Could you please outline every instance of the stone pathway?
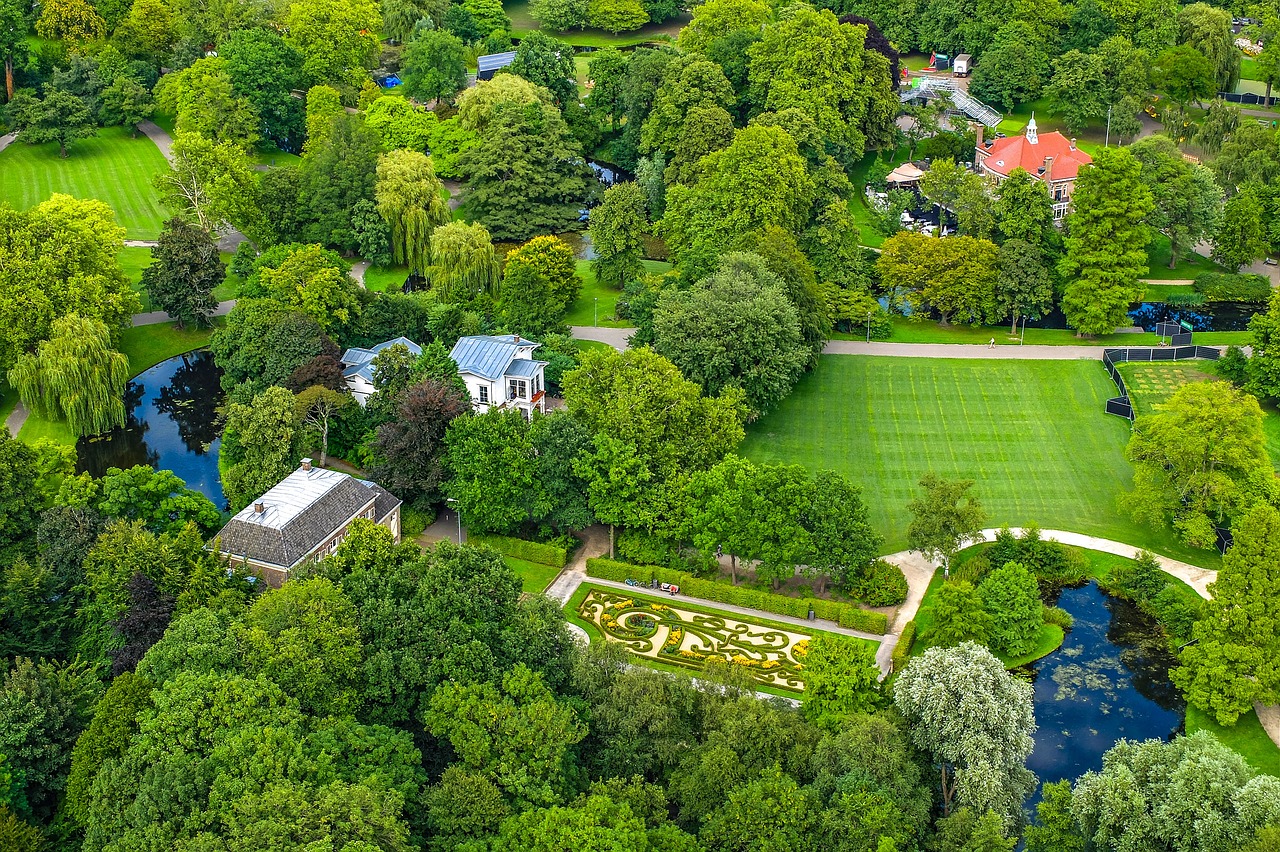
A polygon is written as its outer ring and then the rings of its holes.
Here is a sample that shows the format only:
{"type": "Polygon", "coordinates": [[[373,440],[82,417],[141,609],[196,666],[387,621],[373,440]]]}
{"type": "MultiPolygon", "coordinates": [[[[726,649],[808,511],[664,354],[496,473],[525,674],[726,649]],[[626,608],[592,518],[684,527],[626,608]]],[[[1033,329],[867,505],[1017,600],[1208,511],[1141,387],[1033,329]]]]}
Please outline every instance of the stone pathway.
{"type": "Polygon", "coordinates": [[[593,326],[571,326],[571,336],[577,339],[594,341],[604,343],[620,351],[626,350],[628,344],[628,340],[635,330],[634,328],[612,328],[593,326]]]}
{"type": "Polygon", "coordinates": [[[922,358],[996,359],[1027,360],[1055,360],[1100,359],[1104,348],[1115,348],[1110,346],[1068,345],[1064,346],[1003,344],[998,341],[994,349],[984,344],[944,344],[873,342],[832,340],[824,347],[823,354],[892,356],[922,358]]]}
{"type": "Polygon", "coordinates": [[[371,265],[369,261],[365,260],[360,260],[352,265],[350,276],[363,290],[365,287],[365,274],[371,265]]]}
{"type": "Polygon", "coordinates": [[[0,151],[2,151],[16,140],[17,134],[15,133],[12,133],[0,136],[0,151]]]}
{"type": "MultiPolygon", "coordinates": [[[[153,311],[133,315],[131,325],[135,327],[164,323],[174,321],[172,317],[163,311],[153,311]]],[[[234,307],[237,300],[230,300],[219,303],[211,316],[226,316],[234,307]]]]}

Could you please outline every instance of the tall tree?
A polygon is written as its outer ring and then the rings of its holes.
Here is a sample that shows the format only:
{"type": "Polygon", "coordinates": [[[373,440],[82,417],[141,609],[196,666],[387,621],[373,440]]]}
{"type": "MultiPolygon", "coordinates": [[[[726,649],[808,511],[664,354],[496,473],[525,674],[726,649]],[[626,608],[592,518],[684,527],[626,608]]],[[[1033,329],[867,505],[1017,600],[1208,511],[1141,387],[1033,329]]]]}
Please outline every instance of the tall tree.
{"type": "Polygon", "coordinates": [[[379,212],[391,228],[392,253],[396,262],[407,265],[411,274],[421,274],[429,266],[431,255],[431,239],[434,229],[450,221],[450,211],[442,196],[442,185],[436,176],[430,158],[416,151],[395,150],[379,157],[375,193],[379,212]]]}
{"type": "Polygon", "coordinates": [[[893,300],[904,299],[917,313],[936,312],[944,324],[954,321],[976,324],[1004,318],[996,311],[995,292],[998,270],[998,248],[988,240],[962,236],[941,240],[926,237],[917,233],[904,231],[886,240],[876,264],[885,288],[891,292],[893,300]]]}
{"type": "Polygon", "coordinates": [[[1006,240],[1019,239],[1036,246],[1044,246],[1053,232],[1053,219],[1052,202],[1042,181],[1034,181],[1024,169],[1016,168],[995,190],[994,210],[1000,235],[1006,240]]]}
{"type": "Polygon", "coordinates": [[[406,93],[421,101],[451,103],[457,94],[466,87],[466,50],[461,40],[452,33],[442,30],[428,30],[410,42],[403,55],[402,68],[406,93]]]}
{"type": "Polygon", "coordinates": [[[1222,217],[1223,193],[1218,186],[1210,169],[1201,165],[1187,163],[1174,142],[1166,136],[1152,136],[1133,143],[1129,149],[1142,165],[1141,178],[1151,192],[1155,206],[1150,222],[1152,227],[1169,237],[1171,244],[1170,269],[1190,247],[1216,233],[1222,217]]]}
{"type": "Polygon", "coordinates": [[[357,287],[350,277],[345,263],[333,252],[316,245],[295,246],[278,248],[282,254],[268,262],[266,256],[260,260],[256,276],[261,287],[272,298],[291,309],[311,318],[327,333],[338,335],[355,324],[360,308],[357,287]]]}
{"type": "Polygon", "coordinates": [[[9,382],[18,392],[24,404],[36,414],[53,419],[65,418],[76,436],[95,435],[125,425],[124,391],[129,372],[128,357],[112,349],[107,327],[99,320],[69,314],[53,322],[51,338],[39,345],[37,351],[20,356],[8,374],[9,382]]]}
{"type": "Polygon", "coordinates": [[[156,86],[156,100],[160,109],[176,116],[176,132],[180,134],[197,134],[218,143],[233,143],[248,151],[259,137],[261,118],[249,99],[237,94],[226,59],[213,56],[200,59],[185,69],[165,76],[156,86]]]}
{"type": "Polygon", "coordinates": [[[812,639],[804,656],[806,700],[804,706],[805,717],[819,727],[831,731],[839,731],[854,715],[873,711],[881,698],[879,679],[880,672],[875,659],[875,652],[869,644],[831,634],[820,634],[812,639]]]}
{"type": "Polygon", "coordinates": [[[302,88],[302,57],[280,34],[266,27],[237,30],[219,44],[219,56],[225,60],[225,69],[236,95],[247,99],[259,116],[261,134],[292,151],[299,150],[305,133],[305,106],[291,95],[293,90],[302,88]]]}
{"type": "Polygon", "coordinates": [[[1129,303],[1141,298],[1142,288],[1138,281],[1147,266],[1146,247],[1149,241],[1149,230],[1145,223],[1156,207],[1151,192],[1141,180],[1141,163],[1126,149],[1114,148],[1101,151],[1092,164],[1081,168],[1072,197],[1072,211],[1067,218],[1066,254],[1059,265],[1059,272],[1068,280],[1062,300],[1062,308],[1069,324],[1083,335],[1110,333],[1125,322],[1129,303]]]}
{"type": "Polygon", "coordinates": [[[320,467],[327,465],[330,429],[334,419],[353,403],[353,398],[349,394],[318,385],[312,385],[299,392],[296,398],[297,419],[301,427],[315,431],[321,443],[320,467]]]}
{"type": "Polygon", "coordinates": [[[500,264],[489,233],[484,226],[478,223],[449,222],[435,228],[431,238],[431,274],[434,285],[440,288],[446,300],[466,302],[482,294],[494,295],[498,289],[501,272],[500,264]]]}
{"type": "Polygon", "coordinates": [[[516,56],[509,68],[510,72],[550,91],[557,105],[566,112],[569,105],[576,105],[578,100],[573,59],[573,47],[541,31],[535,31],[522,38],[516,52],[516,56]]]}
{"type": "Polygon", "coordinates": [[[990,642],[995,649],[1013,657],[1020,657],[1034,650],[1039,632],[1044,623],[1043,608],[1036,578],[1027,568],[1017,562],[1009,562],[992,570],[980,583],[978,592],[991,623],[990,642]]]}
{"type": "Polygon", "coordinates": [[[1154,79],[1183,110],[1193,101],[1198,104],[1215,93],[1216,89],[1215,69],[1205,56],[1192,47],[1184,44],[1164,50],[1156,58],[1152,73],[1154,79]]]}
{"type": "Polygon", "coordinates": [[[197,134],[179,134],[172,145],[170,171],[156,175],[153,180],[165,204],[177,215],[193,221],[204,231],[223,232],[234,223],[252,231],[257,219],[257,195],[255,178],[242,145],[234,142],[218,142],[197,134]]]}
{"type": "Polygon", "coordinates": [[[102,18],[88,0],[55,0],[41,5],[39,18],[35,22],[36,33],[45,39],[65,41],[73,47],[105,36],[106,25],[102,18]]]}
{"type": "Polygon", "coordinates": [[[209,233],[175,216],[166,222],[156,246],[152,251],[152,263],[143,271],[142,284],[154,304],[175,319],[179,328],[190,322],[199,326],[207,326],[217,306],[213,291],[225,278],[227,268],[220,258],[217,245],[209,233]]]}
{"type": "Polygon", "coordinates": [[[1228,10],[1214,7],[1206,3],[1196,2],[1181,7],[1177,13],[1178,40],[1179,44],[1189,45],[1206,58],[1213,70],[1218,91],[1232,92],[1240,76],[1241,52],[1235,45],[1235,35],[1232,29],[1232,15],[1228,10]]]}
{"type": "Polygon", "coordinates": [[[362,201],[373,199],[376,180],[376,169],[382,146],[377,133],[366,125],[362,117],[342,112],[328,122],[326,131],[310,139],[300,169],[301,189],[298,202],[308,222],[304,232],[308,240],[349,250],[354,249],[357,241],[352,222],[355,205],[362,201]]]}
{"type": "Polygon", "coordinates": [[[29,30],[29,23],[27,19],[30,8],[20,0],[3,0],[0,4],[0,56],[3,60],[5,76],[5,93],[6,101],[12,100],[15,94],[14,79],[15,62],[25,56],[27,43],[26,36],[29,30]]]}
{"type": "Polygon", "coordinates": [[[646,192],[637,184],[630,181],[614,185],[605,191],[602,203],[590,212],[590,230],[593,248],[597,256],[592,264],[597,281],[619,289],[645,272],[640,260],[644,248],[643,235],[649,228],[646,192]]]}
{"type": "Polygon", "coordinates": [[[1049,56],[1042,41],[1031,24],[1021,21],[1014,21],[1004,25],[998,30],[990,47],[984,52],[974,72],[970,88],[974,96],[986,101],[999,104],[1007,111],[1013,110],[1015,106],[1038,98],[1049,77],[1049,56]]]}
{"type": "Polygon", "coordinates": [[[10,565],[19,555],[32,553],[33,537],[37,529],[40,499],[35,468],[37,458],[35,453],[27,444],[9,435],[8,427],[4,426],[0,431],[0,561],[10,565]]]}
{"type": "Polygon", "coordinates": [[[253,397],[251,405],[233,403],[227,407],[222,452],[228,464],[222,480],[224,491],[233,509],[237,511],[278,483],[295,468],[297,419],[293,394],[281,387],[270,387],[253,397]]]}
{"type": "Polygon", "coordinates": [[[919,483],[924,492],[907,504],[913,518],[907,532],[908,544],[931,560],[941,562],[945,574],[949,575],[951,559],[965,544],[977,540],[987,515],[977,500],[968,490],[974,485],[973,480],[946,480],[929,471],[919,483]]]}
{"type": "Polygon", "coordinates": [[[1269,247],[1263,222],[1264,212],[1262,203],[1254,187],[1248,186],[1228,199],[1222,210],[1220,224],[1214,237],[1213,258],[1234,271],[1266,254],[1269,247]]]}
{"type": "Polygon", "coordinates": [[[894,702],[907,724],[914,744],[932,757],[940,772],[944,813],[949,814],[960,804],[982,812],[993,809],[1009,826],[1021,820],[1023,799],[1035,788],[1035,776],[1023,765],[1034,744],[1031,736],[1035,729],[1031,686],[1007,673],[1003,665],[985,648],[969,641],[953,649],[931,648],[910,663],[894,683],[894,702]]]}
{"type": "Polygon", "coordinates": [[[578,273],[573,249],[561,238],[546,235],[535,237],[506,255],[504,270],[509,273],[518,267],[529,266],[547,280],[555,303],[559,308],[561,315],[577,298],[582,286],[582,281],[578,273]]]}
{"type": "Polygon", "coordinates": [[[1055,62],[1053,76],[1044,90],[1055,114],[1061,117],[1070,134],[1081,134],[1090,121],[1105,116],[1107,112],[1103,64],[1101,57],[1095,54],[1086,54],[1074,49],[1059,57],[1055,62]]]}
{"type": "Polygon", "coordinates": [[[137,136],[137,125],[142,121],[150,119],[154,112],[155,106],[152,94],[141,80],[129,74],[122,74],[102,92],[101,116],[104,123],[123,126],[129,128],[132,138],[137,136]]]}
{"type": "Polygon", "coordinates": [[[469,410],[468,402],[455,387],[440,381],[426,380],[409,388],[400,400],[397,418],[378,427],[375,444],[379,458],[371,472],[378,481],[403,500],[423,510],[438,502],[447,472],[444,457],[444,439],[449,422],[469,410]]]}
{"type": "Polygon", "coordinates": [[[1125,454],[1134,465],[1134,488],[1129,501],[1133,516],[1156,527],[1170,522],[1181,538],[1194,547],[1212,547],[1216,540],[1215,526],[1227,526],[1268,493],[1272,470],[1262,429],[1262,412],[1255,398],[1227,382],[1193,382],[1178,389],[1160,411],[1138,417],[1125,454]]]}
{"type": "Polygon", "coordinates": [[[302,71],[305,80],[311,84],[344,84],[353,88],[357,87],[377,58],[382,19],[375,0],[353,0],[349,2],[335,2],[331,0],[299,0],[290,5],[285,16],[286,39],[303,57],[302,71]]]}
{"type": "Polygon", "coordinates": [[[45,96],[42,100],[16,97],[8,108],[22,142],[33,145],[54,141],[58,144],[61,158],[65,159],[68,155],[68,146],[76,140],[96,135],[97,127],[92,114],[82,98],[63,90],[47,86],[45,96]]]}
{"type": "Polygon", "coordinates": [[[994,298],[1002,316],[1009,316],[1011,320],[1011,334],[1016,332],[1018,320],[1023,316],[1038,320],[1053,307],[1053,282],[1043,262],[1042,252],[1037,246],[1020,239],[1009,239],[999,248],[998,261],[999,270],[995,285],[994,298]]]}

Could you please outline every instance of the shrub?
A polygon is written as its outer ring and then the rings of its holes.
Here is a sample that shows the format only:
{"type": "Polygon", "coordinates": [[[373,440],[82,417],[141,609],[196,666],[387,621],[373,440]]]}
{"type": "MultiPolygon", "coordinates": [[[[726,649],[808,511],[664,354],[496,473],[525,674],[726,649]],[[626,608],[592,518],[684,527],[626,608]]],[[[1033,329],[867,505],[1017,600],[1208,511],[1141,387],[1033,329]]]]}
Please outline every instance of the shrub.
{"type": "Polygon", "coordinates": [[[1226,351],[1214,365],[1218,376],[1241,388],[1247,380],[1249,360],[1241,347],[1233,345],[1228,347],[1226,351]]]}
{"type": "Polygon", "coordinates": [[[1134,560],[1126,560],[1116,565],[1112,570],[1107,584],[1108,588],[1140,604],[1148,604],[1169,584],[1170,578],[1162,571],[1153,554],[1142,550],[1134,560]]]}
{"type": "Polygon", "coordinates": [[[403,538],[413,538],[421,534],[434,520],[434,514],[410,507],[406,504],[402,506],[401,521],[401,533],[403,538]]]}
{"type": "Polygon", "coordinates": [[[803,619],[807,618],[810,607],[814,610],[816,617],[832,621],[845,628],[883,635],[888,628],[887,617],[882,613],[859,609],[853,605],[832,601],[786,597],[767,591],[732,585],[714,580],[701,579],[690,574],[656,566],[638,566],[601,558],[587,559],[587,576],[619,582],[632,578],[647,584],[650,580],[678,584],[683,594],[696,598],[803,619]]]}
{"type": "Polygon", "coordinates": [[[908,659],[914,643],[916,632],[916,625],[914,620],[910,620],[904,626],[897,643],[891,656],[891,667],[893,672],[901,671],[908,659]]]}
{"type": "Polygon", "coordinates": [[[1197,596],[1193,598],[1173,584],[1169,584],[1158,593],[1144,608],[1161,622],[1167,635],[1178,644],[1191,639],[1193,623],[1202,616],[1204,601],[1197,596]]]}
{"type": "Polygon", "coordinates": [[[507,556],[514,558],[558,568],[564,568],[568,555],[566,549],[552,544],[544,544],[516,538],[492,535],[471,535],[467,541],[472,544],[490,546],[507,556]]]}
{"type": "Polygon", "coordinates": [[[882,560],[878,559],[857,574],[849,585],[849,595],[869,606],[877,607],[899,605],[906,599],[908,588],[907,580],[899,568],[882,560]]]}
{"type": "Polygon", "coordinates": [[[1203,305],[1207,300],[1203,294],[1192,291],[1187,292],[1172,292],[1167,295],[1165,299],[1165,303],[1170,306],[1177,307],[1194,307],[1203,305]]]}
{"type": "Polygon", "coordinates": [[[1071,614],[1060,607],[1044,605],[1042,611],[1042,616],[1044,623],[1054,625],[1061,627],[1064,631],[1069,630],[1073,627],[1074,620],[1071,614]]]}
{"type": "Polygon", "coordinates": [[[670,544],[663,539],[644,530],[627,528],[618,534],[616,544],[616,551],[620,559],[640,565],[669,565],[674,552],[670,544]]]}
{"type": "Polygon", "coordinates": [[[977,587],[991,569],[991,561],[986,554],[978,554],[953,567],[951,571],[951,579],[956,580],[963,580],[977,587]]]}
{"type": "Polygon", "coordinates": [[[1267,302],[1271,296],[1271,284],[1265,276],[1254,274],[1236,274],[1220,272],[1203,272],[1194,279],[1193,290],[1202,294],[1209,301],[1267,302]]]}

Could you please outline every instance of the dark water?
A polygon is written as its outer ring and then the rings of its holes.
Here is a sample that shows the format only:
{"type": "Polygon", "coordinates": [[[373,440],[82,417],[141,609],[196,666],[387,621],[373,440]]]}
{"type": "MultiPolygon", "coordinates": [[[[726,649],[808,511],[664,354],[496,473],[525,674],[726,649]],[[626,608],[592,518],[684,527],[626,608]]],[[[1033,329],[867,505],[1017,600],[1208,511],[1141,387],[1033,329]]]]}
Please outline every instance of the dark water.
{"type": "Polygon", "coordinates": [[[141,464],[171,470],[191,488],[207,495],[220,509],[226,505],[218,473],[218,453],[220,442],[216,425],[216,408],[223,403],[224,394],[219,383],[221,373],[208,350],[201,350],[171,358],[142,373],[129,382],[124,396],[129,415],[125,427],[91,439],[81,438],[77,445],[78,469],[100,477],[111,467],[126,468],[141,464]]]}
{"type": "MultiPolygon", "coordinates": [[[[1060,649],[1028,667],[1033,677],[1036,722],[1035,747],[1027,765],[1044,783],[1074,778],[1088,771],[1102,768],[1102,755],[1118,740],[1168,739],[1182,727],[1186,703],[1168,678],[1169,670],[1176,662],[1155,622],[1126,601],[1108,596],[1092,582],[1082,587],[1063,590],[1057,603],[1076,619],[1060,649]]],[[[1038,794],[1029,804],[1034,807],[1038,794]]]]}
{"type": "MultiPolygon", "coordinates": [[[[1144,302],[1131,305],[1128,315],[1132,325],[1153,331],[1158,322],[1190,322],[1193,331],[1236,331],[1247,330],[1249,321],[1255,313],[1266,310],[1266,304],[1238,302],[1210,302],[1194,307],[1178,307],[1160,302],[1144,302]]],[[[1057,308],[1039,320],[1028,320],[1026,324],[1028,328],[1056,329],[1068,329],[1065,316],[1057,308]]]]}

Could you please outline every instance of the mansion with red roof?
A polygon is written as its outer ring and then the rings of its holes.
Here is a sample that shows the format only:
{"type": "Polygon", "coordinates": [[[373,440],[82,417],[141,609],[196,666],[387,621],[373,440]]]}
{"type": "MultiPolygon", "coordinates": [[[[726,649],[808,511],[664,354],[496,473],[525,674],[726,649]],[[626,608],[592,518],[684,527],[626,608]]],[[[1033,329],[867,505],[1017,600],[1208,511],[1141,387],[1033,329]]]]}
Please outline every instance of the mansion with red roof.
{"type": "Polygon", "coordinates": [[[1009,176],[1015,168],[1023,168],[1033,180],[1044,182],[1052,200],[1055,222],[1064,218],[1080,166],[1090,164],[1093,158],[1076,147],[1075,139],[1069,140],[1056,130],[1040,135],[1033,115],[1023,136],[1005,137],[983,142],[983,126],[978,125],[975,161],[979,174],[990,176],[997,184],[1009,176]]]}

